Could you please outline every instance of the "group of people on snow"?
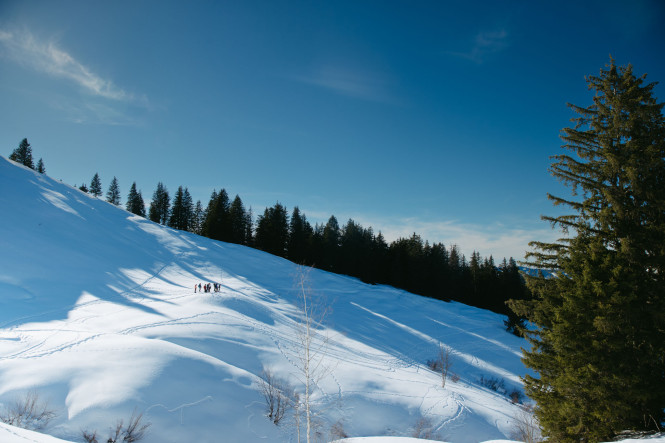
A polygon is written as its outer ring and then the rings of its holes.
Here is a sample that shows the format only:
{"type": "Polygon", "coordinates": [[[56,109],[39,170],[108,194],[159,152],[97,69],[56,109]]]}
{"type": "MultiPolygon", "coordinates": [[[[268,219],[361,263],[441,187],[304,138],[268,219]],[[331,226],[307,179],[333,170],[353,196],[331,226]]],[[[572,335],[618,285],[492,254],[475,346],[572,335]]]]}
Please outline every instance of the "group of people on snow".
{"type": "Polygon", "coordinates": [[[221,290],[221,284],[219,283],[211,283],[203,284],[199,283],[194,285],[194,292],[196,293],[198,287],[198,293],[203,292],[207,293],[212,292],[220,292],[221,290]]]}

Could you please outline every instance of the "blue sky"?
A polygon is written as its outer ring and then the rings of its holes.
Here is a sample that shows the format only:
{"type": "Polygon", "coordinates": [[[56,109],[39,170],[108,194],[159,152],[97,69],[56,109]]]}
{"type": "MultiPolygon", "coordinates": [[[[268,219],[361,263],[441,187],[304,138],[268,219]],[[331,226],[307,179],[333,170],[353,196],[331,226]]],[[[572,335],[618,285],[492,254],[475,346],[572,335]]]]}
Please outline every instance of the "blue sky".
{"type": "MultiPolygon", "coordinates": [[[[549,156],[560,152],[559,134],[573,116],[566,103],[588,106],[592,99],[583,77],[597,74],[613,55],[619,65],[630,63],[652,81],[665,81],[665,3],[658,1],[506,2],[416,1],[252,1],[178,2],[156,1],[1,1],[0,9],[0,155],[7,156],[27,136],[36,158],[43,157],[49,175],[71,184],[88,183],[97,171],[105,188],[116,175],[124,200],[133,180],[148,201],[160,180],[173,193],[181,184],[206,205],[213,189],[225,188],[233,198],[237,193],[256,215],[278,201],[291,209],[297,204],[312,223],[325,221],[333,213],[342,224],[350,218],[393,239],[416,232],[432,242],[457,243],[468,256],[474,249],[485,255],[522,257],[530,240],[546,240],[556,235],[539,215],[556,213],[545,193],[568,193],[548,174],[549,156]]],[[[665,88],[661,83],[655,90],[660,101],[665,100],[665,88]]]]}

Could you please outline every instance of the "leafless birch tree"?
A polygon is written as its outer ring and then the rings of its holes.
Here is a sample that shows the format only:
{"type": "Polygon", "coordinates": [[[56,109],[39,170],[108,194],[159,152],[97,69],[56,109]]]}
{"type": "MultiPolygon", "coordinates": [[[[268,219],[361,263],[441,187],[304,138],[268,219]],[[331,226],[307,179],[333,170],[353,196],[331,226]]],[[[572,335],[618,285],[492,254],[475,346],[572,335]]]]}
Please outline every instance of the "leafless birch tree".
{"type": "MultiPolygon", "coordinates": [[[[332,372],[332,368],[327,353],[329,341],[329,337],[322,332],[324,320],[329,312],[329,308],[326,304],[314,299],[312,290],[309,281],[309,275],[310,269],[301,268],[296,276],[296,289],[301,312],[301,317],[298,327],[298,343],[299,347],[297,355],[298,373],[297,377],[302,384],[304,393],[297,398],[300,404],[295,406],[295,411],[300,415],[301,407],[306,428],[306,443],[311,443],[315,430],[316,419],[322,411],[315,411],[314,404],[312,397],[320,381],[332,372]]],[[[298,429],[298,441],[300,441],[300,433],[298,429]]],[[[296,423],[301,419],[297,417],[296,423]]]]}

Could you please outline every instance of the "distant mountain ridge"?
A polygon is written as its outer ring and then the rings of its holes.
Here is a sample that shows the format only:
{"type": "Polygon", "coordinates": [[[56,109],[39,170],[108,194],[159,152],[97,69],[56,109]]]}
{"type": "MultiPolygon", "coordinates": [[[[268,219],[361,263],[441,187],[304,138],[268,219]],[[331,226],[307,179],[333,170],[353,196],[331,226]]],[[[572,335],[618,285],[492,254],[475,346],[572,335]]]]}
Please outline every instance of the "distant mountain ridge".
{"type": "Polygon", "coordinates": [[[555,271],[551,270],[543,270],[535,268],[531,268],[526,266],[520,266],[519,268],[522,273],[532,276],[536,276],[539,275],[539,272],[542,272],[543,276],[547,278],[551,278],[552,276],[556,275],[555,271]]]}

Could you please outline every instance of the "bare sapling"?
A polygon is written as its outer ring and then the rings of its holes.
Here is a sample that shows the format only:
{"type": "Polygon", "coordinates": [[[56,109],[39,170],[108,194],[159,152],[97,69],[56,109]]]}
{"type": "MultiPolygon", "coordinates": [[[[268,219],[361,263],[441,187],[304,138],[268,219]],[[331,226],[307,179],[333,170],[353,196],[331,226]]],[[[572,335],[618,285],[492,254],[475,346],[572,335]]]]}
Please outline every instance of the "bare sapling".
{"type": "Polygon", "coordinates": [[[278,425],[285,415],[291,398],[293,389],[284,381],[277,378],[269,368],[264,368],[261,375],[260,380],[261,391],[266,402],[267,417],[275,424],[278,425]]]}
{"type": "Polygon", "coordinates": [[[4,411],[0,414],[0,421],[10,425],[30,430],[39,431],[45,429],[51,420],[52,420],[58,415],[55,411],[49,407],[48,402],[40,400],[39,396],[36,391],[29,391],[23,398],[16,400],[13,404],[6,407],[4,411]]]}
{"type": "MultiPolygon", "coordinates": [[[[102,441],[105,443],[134,443],[140,441],[146,436],[147,430],[151,425],[151,423],[143,423],[143,413],[136,414],[136,410],[134,410],[128,422],[127,426],[124,426],[124,422],[121,418],[117,421],[115,427],[109,429],[109,439],[102,441]]],[[[82,430],[82,437],[86,443],[100,443],[98,439],[97,431],[82,430]]]]}
{"type": "MultiPolygon", "coordinates": [[[[311,443],[312,439],[315,434],[316,420],[322,411],[315,411],[313,396],[314,392],[318,387],[320,381],[333,371],[327,356],[329,337],[322,332],[324,321],[330,310],[328,306],[313,297],[313,292],[309,284],[309,271],[301,267],[296,277],[296,286],[301,313],[301,317],[297,330],[298,342],[299,347],[297,355],[298,371],[297,377],[302,384],[303,392],[301,396],[296,397],[301,404],[295,407],[296,416],[296,422],[300,422],[300,413],[302,413],[306,428],[306,443],[311,443]]],[[[299,429],[298,431],[298,441],[300,441],[299,429]]]]}
{"type": "Polygon", "coordinates": [[[527,443],[538,443],[543,441],[539,424],[537,419],[534,414],[533,408],[530,404],[524,406],[520,406],[518,415],[514,418],[514,426],[511,438],[527,443]]]}
{"type": "Polygon", "coordinates": [[[444,348],[440,342],[439,347],[439,360],[441,368],[442,384],[442,388],[445,388],[446,380],[448,376],[449,371],[452,365],[452,358],[449,347],[444,348]]]}
{"type": "Polygon", "coordinates": [[[439,343],[439,347],[437,355],[435,359],[426,361],[430,369],[441,374],[441,387],[445,388],[446,381],[451,367],[453,363],[453,358],[449,348],[443,346],[443,344],[439,343]]]}

